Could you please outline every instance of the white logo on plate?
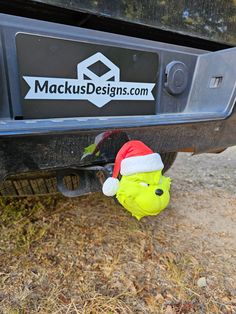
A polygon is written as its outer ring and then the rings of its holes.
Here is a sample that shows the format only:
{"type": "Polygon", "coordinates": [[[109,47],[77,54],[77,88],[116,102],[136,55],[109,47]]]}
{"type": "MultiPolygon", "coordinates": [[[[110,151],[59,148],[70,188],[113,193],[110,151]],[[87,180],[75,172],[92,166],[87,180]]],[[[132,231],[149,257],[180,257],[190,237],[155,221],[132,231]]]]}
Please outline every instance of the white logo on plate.
{"type": "Polygon", "coordinates": [[[22,76],[25,81],[26,81],[30,88],[24,99],[56,100],[87,100],[100,108],[112,100],[154,100],[152,90],[156,83],[141,83],[120,81],[120,69],[101,53],[96,53],[77,65],[77,79],[74,79],[43,77],[22,76]],[[109,69],[106,73],[100,76],[97,75],[88,68],[99,61],[103,63],[109,69]]]}

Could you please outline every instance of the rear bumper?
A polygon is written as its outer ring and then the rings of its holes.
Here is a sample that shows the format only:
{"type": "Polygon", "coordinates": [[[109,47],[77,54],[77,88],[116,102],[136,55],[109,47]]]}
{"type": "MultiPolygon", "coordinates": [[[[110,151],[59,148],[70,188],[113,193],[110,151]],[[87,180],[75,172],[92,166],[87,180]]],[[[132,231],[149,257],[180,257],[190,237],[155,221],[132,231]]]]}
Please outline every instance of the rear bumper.
{"type": "MultiPolygon", "coordinates": [[[[165,126],[168,127],[172,125],[179,125],[190,124],[199,125],[199,118],[191,114],[183,114],[180,113],[176,114],[165,114],[149,116],[117,117],[100,117],[94,118],[90,117],[80,118],[66,118],[46,119],[34,120],[36,119],[22,120],[0,120],[0,137],[14,137],[32,135],[46,135],[61,133],[69,134],[75,132],[100,130],[115,129],[138,128],[148,128],[165,126]]],[[[212,114],[205,115],[201,122],[209,122],[222,120],[222,115],[212,114]]]]}
{"type": "Polygon", "coordinates": [[[67,131],[60,129],[54,130],[47,134],[39,133],[39,130],[33,134],[31,125],[31,132],[25,130],[25,135],[8,134],[0,138],[0,164],[1,162],[0,177],[1,180],[12,174],[17,174],[38,171],[69,169],[74,169],[90,165],[101,165],[109,162],[113,162],[118,151],[125,142],[130,139],[134,139],[141,140],[155,151],[160,153],[187,150],[196,153],[201,153],[236,145],[236,112],[233,112],[231,116],[226,120],[179,124],[139,126],[141,125],[125,127],[108,128],[94,124],[79,130],[66,129],[67,131]],[[90,151],[91,144],[96,148],[90,151]]]}

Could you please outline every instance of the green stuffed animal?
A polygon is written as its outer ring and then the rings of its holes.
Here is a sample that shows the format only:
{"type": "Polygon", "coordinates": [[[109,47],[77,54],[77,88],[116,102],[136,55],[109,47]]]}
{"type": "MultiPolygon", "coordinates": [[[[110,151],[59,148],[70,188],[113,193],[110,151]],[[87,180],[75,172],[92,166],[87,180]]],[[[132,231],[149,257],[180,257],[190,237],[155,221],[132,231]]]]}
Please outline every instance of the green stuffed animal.
{"type": "Polygon", "coordinates": [[[122,146],[116,157],[114,169],[112,178],[108,178],[103,185],[103,193],[108,196],[116,196],[121,205],[129,211],[135,217],[139,220],[144,216],[155,215],[159,214],[162,210],[166,208],[170,200],[170,178],[166,177],[162,175],[163,164],[159,154],[155,153],[143,143],[139,141],[129,141],[122,146]],[[117,178],[120,172],[122,176],[119,182],[117,178]]]}

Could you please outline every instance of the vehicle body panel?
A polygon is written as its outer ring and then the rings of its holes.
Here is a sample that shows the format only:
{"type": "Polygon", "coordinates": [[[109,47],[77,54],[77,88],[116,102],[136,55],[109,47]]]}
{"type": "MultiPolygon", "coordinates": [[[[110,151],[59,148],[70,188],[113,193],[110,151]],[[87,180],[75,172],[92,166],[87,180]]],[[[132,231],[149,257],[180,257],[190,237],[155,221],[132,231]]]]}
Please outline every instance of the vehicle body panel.
{"type": "MultiPolygon", "coordinates": [[[[129,139],[141,140],[155,151],[162,153],[180,151],[191,151],[195,153],[200,153],[223,149],[236,144],[236,113],[234,105],[234,93],[229,101],[224,99],[218,107],[205,95],[206,103],[199,103],[195,111],[191,101],[192,89],[200,56],[212,62],[208,56],[208,50],[184,47],[183,43],[176,45],[104,32],[35,20],[0,14],[1,39],[0,44],[0,79],[1,83],[0,96],[1,109],[0,114],[0,180],[12,175],[35,172],[48,171],[61,171],[67,169],[80,169],[87,166],[96,165],[103,165],[113,162],[120,147],[129,139]],[[46,113],[33,116],[29,111],[25,118],[22,104],[25,96],[22,92],[22,77],[28,73],[21,73],[19,55],[19,51],[15,39],[18,35],[25,35],[32,34],[41,40],[47,39],[72,41],[77,45],[87,43],[100,47],[107,46],[157,54],[159,62],[156,79],[158,83],[154,114],[112,116],[106,115],[97,116],[91,115],[81,117],[75,110],[72,115],[66,114],[66,106],[63,113],[53,116],[52,109],[48,118],[46,113]],[[186,64],[188,71],[188,82],[183,92],[175,95],[169,93],[166,87],[166,68],[171,62],[176,61],[186,64]],[[84,155],[88,147],[96,141],[105,132],[110,132],[95,153],[84,155]]],[[[218,65],[224,73],[219,73],[220,77],[227,76],[227,67],[218,65]]],[[[224,59],[224,64],[230,60],[228,67],[233,69],[232,65],[232,57],[224,59]]],[[[213,71],[215,66],[211,66],[208,70],[213,71]]],[[[26,57],[31,60],[31,56],[29,52],[26,57]]],[[[211,78],[213,74],[206,73],[211,78]]],[[[229,52],[234,54],[234,49],[229,52]]],[[[139,70],[144,71],[143,67],[139,70]]],[[[232,85],[231,89],[235,92],[232,85]]]]}

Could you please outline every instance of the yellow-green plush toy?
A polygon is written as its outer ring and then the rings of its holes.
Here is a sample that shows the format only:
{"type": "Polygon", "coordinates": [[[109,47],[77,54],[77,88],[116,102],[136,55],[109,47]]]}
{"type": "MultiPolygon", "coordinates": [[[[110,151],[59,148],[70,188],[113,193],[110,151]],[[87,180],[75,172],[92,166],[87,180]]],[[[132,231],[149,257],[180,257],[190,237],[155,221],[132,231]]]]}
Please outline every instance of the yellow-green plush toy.
{"type": "Polygon", "coordinates": [[[116,157],[113,173],[113,176],[106,180],[103,185],[103,193],[108,196],[116,196],[121,205],[134,215],[138,220],[145,216],[154,215],[158,214],[168,205],[170,198],[169,189],[170,191],[170,178],[162,176],[163,163],[159,154],[154,152],[141,141],[129,141],[122,146],[116,157]],[[119,182],[117,178],[120,172],[122,176],[119,182]]]}

